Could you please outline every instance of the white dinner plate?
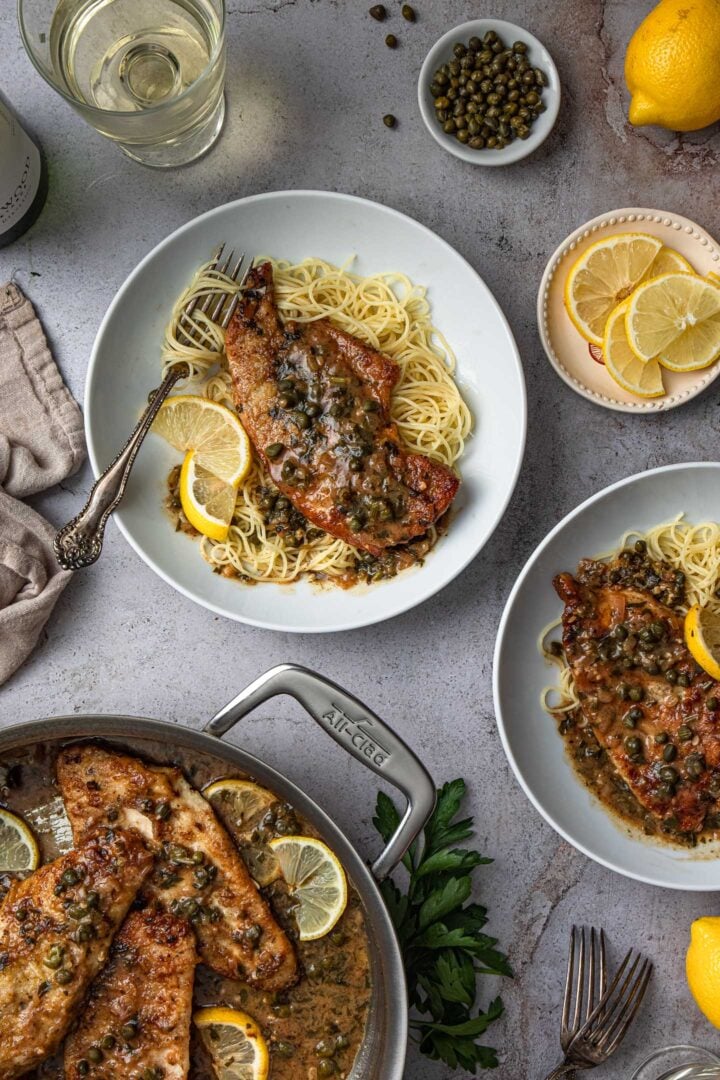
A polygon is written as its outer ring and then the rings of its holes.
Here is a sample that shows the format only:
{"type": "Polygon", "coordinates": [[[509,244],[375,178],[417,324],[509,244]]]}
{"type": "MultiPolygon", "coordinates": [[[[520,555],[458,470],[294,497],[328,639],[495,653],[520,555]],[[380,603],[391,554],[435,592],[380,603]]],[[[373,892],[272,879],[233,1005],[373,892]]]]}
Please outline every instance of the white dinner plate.
{"type": "Polygon", "coordinates": [[[505,752],[519,782],[538,811],[561,836],[592,859],[627,876],[651,884],[692,891],[720,889],[720,847],[714,844],[685,849],[650,838],[611,815],[583,784],[570,763],[555,721],[544,712],[539,698],[544,687],[556,684],[558,668],[545,660],[538,651],[538,637],[544,627],[559,616],[563,608],[552,586],[552,578],[561,571],[575,571],[581,558],[616,548],[623,533],[632,529],[645,531],[684,512],[690,522],[720,520],[720,463],[687,463],[659,468],[630,477],[597,493],[569,514],[545,538],[524,567],[507,602],[499,627],[494,660],[494,698],[498,725],[505,752]]]}
{"type": "Polygon", "coordinates": [[[339,265],[355,255],[352,269],[362,274],[398,270],[428,288],[433,320],[458,355],[457,380],[474,416],[474,433],[459,464],[462,480],[450,528],[423,565],[386,582],[345,591],[310,584],[246,586],[214,574],[201,557],[197,543],[173,529],[162,508],[167,474],[179,455],[152,433],[140,452],[122,506],[113,517],[124,536],[154,571],[190,599],[228,618],[271,629],[307,633],[345,630],[376,623],[405,611],[436,593],[457,575],[483,547],[503,515],[519,473],[525,443],[526,405],[522,369],[512,333],[495,299],[473,268],[443,240],[419,223],[389,208],[355,197],[328,192],[292,191],[258,195],[224,205],[186,224],[157,246],[133,271],[112,302],[97,335],[88,372],[85,407],[87,441],[93,470],[99,475],[124,444],[160,374],[160,353],[163,331],[175,301],[198,267],[222,240],[245,251],[298,261],[312,255],[339,265]]]}

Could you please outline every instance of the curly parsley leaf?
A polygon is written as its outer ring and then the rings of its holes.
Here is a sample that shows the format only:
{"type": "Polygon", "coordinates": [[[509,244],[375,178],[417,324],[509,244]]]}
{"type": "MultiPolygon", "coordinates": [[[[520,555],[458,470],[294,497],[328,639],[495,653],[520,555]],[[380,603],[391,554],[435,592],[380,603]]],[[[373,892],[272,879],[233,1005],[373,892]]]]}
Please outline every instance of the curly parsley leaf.
{"type": "MultiPolygon", "coordinates": [[[[383,881],[381,890],[398,935],[404,955],[412,1017],[411,1024],[422,1054],[471,1074],[498,1067],[497,1051],[477,1041],[502,1014],[504,1005],[498,996],[483,1010],[477,1006],[478,978],[483,975],[513,976],[508,959],[497,947],[497,940],[482,932],[487,922],[486,907],[471,901],[476,868],[493,862],[475,850],[457,847],[474,835],[472,818],[458,819],[467,791],[463,779],[446,783],[438,792],[437,806],[425,830],[422,850],[416,843],[402,861],[407,873],[406,891],[390,880],[383,881]]],[[[374,824],[385,842],[394,834],[402,817],[390,798],[382,793],[378,795],[374,824]]]]}

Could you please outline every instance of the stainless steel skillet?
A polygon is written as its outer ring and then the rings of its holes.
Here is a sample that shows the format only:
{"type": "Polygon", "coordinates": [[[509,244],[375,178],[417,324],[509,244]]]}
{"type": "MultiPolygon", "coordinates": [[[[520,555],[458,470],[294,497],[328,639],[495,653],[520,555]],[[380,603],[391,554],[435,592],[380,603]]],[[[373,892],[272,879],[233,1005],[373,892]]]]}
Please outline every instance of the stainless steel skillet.
{"type": "Polygon", "coordinates": [[[341,860],[362,901],[370,944],[373,992],[368,1026],[350,1080],[403,1080],[408,1028],[406,987],[399,943],[376,883],[391,872],[423,828],[435,805],[435,786],[426,769],[404,742],[378,717],[350,693],[316,673],[294,665],[281,665],[265,673],[222,709],[199,731],[151,718],[101,714],[61,716],[15,725],[0,731],[0,759],[44,746],[49,758],[67,741],[85,738],[102,739],[155,760],[174,761],[180,750],[224,775],[228,765],[273,790],[306,817],[341,860]],[[397,832],[370,868],[341,830],[311,796],[260,759],[221,739],[242,717],[262,703],[282,693],[294,697],[335,741],[373,772],[399,789],[407,797],[407,808],[397,832]]]}

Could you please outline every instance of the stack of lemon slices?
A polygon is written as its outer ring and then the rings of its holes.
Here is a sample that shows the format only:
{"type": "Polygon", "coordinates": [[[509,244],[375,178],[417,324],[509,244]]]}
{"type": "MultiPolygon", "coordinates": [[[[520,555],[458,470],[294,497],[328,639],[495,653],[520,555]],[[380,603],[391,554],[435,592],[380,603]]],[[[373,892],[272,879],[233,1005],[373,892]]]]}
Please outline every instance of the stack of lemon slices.
{"type": "Polygon", "coordinates": [[[601,348],[608,373],[627,392],[643,398],[659,397],[666,393],[662,371],[688,372],[708,367],[720,357],[720,279],[716,274],[700,277],[684,257],[652,235],[629,232],[609,236],[597,241],[582,252],[569,271],[565,285],[564,300],[569,317],[584,339],[601,348]]]}
{"type": "Polygon", "coordinates": [[[229,408],[198,395],[178,395],[169,398],[164,402],[153,424],[153,430],[164,437],[171,445],[185,454],[180,475],[179,493],[182,509],[190,524],[203,535],[220,542],[227,538],[236,502],[238,487],[251,469],[252,457],[249,439],[238,418],[229,408]]]}

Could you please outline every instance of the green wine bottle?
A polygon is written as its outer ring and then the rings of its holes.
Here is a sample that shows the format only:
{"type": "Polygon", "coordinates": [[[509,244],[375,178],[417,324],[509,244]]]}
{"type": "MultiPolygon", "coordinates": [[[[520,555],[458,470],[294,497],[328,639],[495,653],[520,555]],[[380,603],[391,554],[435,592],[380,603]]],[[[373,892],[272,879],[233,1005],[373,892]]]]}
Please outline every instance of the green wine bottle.
{"type": "Polygon", "coordinates": [[[46,200],[48,183],[46,163],[38,145],[23,128],[17,116],[4,98],[0,94],[0,248],[14,241],[26,232],[39,216],[46,200]]]}

